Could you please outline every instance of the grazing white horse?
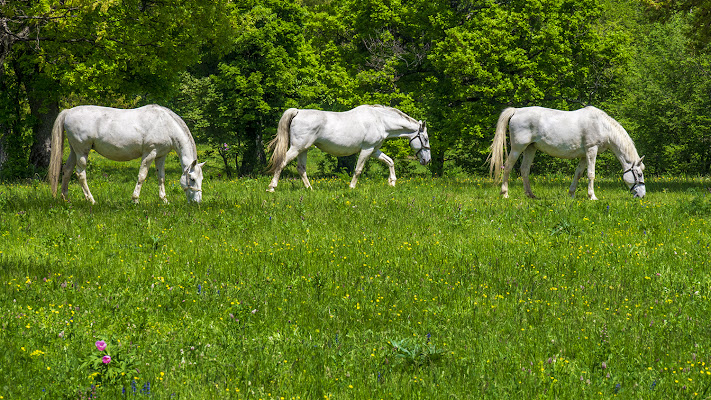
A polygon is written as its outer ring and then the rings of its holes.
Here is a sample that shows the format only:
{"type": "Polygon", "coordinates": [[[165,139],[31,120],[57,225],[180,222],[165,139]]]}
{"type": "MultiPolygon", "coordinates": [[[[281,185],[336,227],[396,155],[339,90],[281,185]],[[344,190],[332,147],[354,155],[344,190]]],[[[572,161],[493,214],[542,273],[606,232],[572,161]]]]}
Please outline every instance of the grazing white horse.
{"type": "Polygon", "coordinates": [[[316,110],[291,108],[285,111],[279,122],[277,135],[269,144],[269,148],[274,150],[269,163],[273,177],[267,191],[273,192],[278,183],[281,172],[289,162],[298,157],[297,169],[306,187],[311,188],[306,172],[307,153],[309,148],[314,145],[323,151],[336,156],[347,156],[360,152],[350,187],[354,188],[368,158],[372,156],[389,166],[389,184],[395,187],[396,179],[393,160],[379,149],[388,138],[404,137],[409,139],[411,148],[415,151],[419,161],[423,166],[430,162],[431,156],[428,137],[425,122],[419,121],[394,108],[377,105],[363,105],[345,112],[332,112],[316,110]]]}
{"type": "Polygon", "coordinates": [[[643,174],[644,166],[631,138],[620,124],[604,112],[594,107],[589,106],[575,111],[563,111],[539,107],[507,108],[500,114],[489,157],[490,171],[498,182],[503,171],[501,193],[504,198],[508,197],[508,181],[510,172],[522,152],[521,174],[526,194],[532,198],[536,198],[530,188],[529,175],[530,169],[536,150],[540,150],[552,156],[568,159],[580,158],[568,193],[574,197],[579,178],[587,167],[589,199],[597,200],[594,191],[595,163],[597,154],[608,149],[613,152],[621,164],[624,171],[622,177],[628,187],[635,197],[644,197],[646,193],[643,174]],[[510,133],[511,150],[504,165],[507,125],[510,133]]]}
{"type": "Polygon", "coordinates": [[[86,199],[95,205],[95,201],[87,186],[86,169],[89,152],[93,149],[104,157],[116,161],[127,161],[142,157],[136,186],[132,196],[133,201],[137,202],[151,163],[155,161],[158,178],[160,199],[167,203],[164,184],[166,155],[172,150],[177,151],[183,171],[180,183],[189,201],[200,202],[202,197],[203,163],[197,164],[197,149],[193,138],[185,122],[171,110],[157,105],[150,105],[134,109],[119,109],[96,106],[80,106],[64,110],[58,116],[53,126],[50,165],[48,177],[51,185],[53,195],[56,196],[57,188],[63,153],[64,130],[71,150],[63,170],[61,198],[67,199],[69,178],[75,166],[77,175],[86,199]]]}

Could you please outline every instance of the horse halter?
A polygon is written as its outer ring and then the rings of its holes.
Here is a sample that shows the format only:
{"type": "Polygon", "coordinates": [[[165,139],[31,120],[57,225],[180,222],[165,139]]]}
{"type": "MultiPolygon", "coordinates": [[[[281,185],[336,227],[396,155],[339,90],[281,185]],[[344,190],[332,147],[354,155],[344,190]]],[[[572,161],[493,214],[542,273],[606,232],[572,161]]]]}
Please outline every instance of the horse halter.
{"type": "Polygon", "coordinates": [[[631,192],[634,192],[637,187],[640,186],[644,186],[645,184],[644,182],[642,172],[638,175],[635,169],[634,170],[635,165],[633,163],[633,165],[622,173],[623,178],[626,173],[630,172],[633,174],[634,182],[633,186],[630,189],[631,192]]]}
{"type": "Polygon", "coordinates": [[[418,157],[420,152],[424,150],[430,150],[430,147],[425,145],[421,135],[422,131],[420,128],[414,136],[409,140],[410,144],[411,148],[412,147],[412,143],[415,139],[419,139],[421,147],[417,151],[415,154],[416,157],[418,157]]]}

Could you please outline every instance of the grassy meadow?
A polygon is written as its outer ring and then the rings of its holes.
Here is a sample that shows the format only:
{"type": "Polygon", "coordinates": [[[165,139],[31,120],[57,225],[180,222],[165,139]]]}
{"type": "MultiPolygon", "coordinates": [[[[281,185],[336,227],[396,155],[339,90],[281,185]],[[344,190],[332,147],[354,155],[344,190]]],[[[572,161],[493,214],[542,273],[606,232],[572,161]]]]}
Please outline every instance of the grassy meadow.
{"type": "Polygon", "coordinates": [[[618,176],[598,176],[596,203],[585,199],[585,179],[575,200],[568,197],[569,175],[531,176],[538,200],[525,199],[520,179],[511,182],[511,199],[499,199],[498,187],[482,177],[400,178],[396,187],[388,187],[385,174],[374,170],[349,191],[348,177],[312,178],[313,191],[307,191],[293,173],[285,175],[274,193],[266,193],[268,178],[226,180],[208,169],[202,205],[188,205],[179,185],[175,159],[170,159],[166,185],[170,204],[160,203],[153,169],[137,205],[131,202],[138,163],[111,163],[92,153],[88,180],[97,205],[87,204],[75,180],[70,187],[70,203],[53,198],[45,181],[0,185],[0,399],[173,398],[295,399],[636,398],[711,398],[711,264],[711,180],[707,178],[647,177],[647,198],[633,199],[618,176]],[[101,352],[94,343],[102,339],[108,346],[101,352]]]}

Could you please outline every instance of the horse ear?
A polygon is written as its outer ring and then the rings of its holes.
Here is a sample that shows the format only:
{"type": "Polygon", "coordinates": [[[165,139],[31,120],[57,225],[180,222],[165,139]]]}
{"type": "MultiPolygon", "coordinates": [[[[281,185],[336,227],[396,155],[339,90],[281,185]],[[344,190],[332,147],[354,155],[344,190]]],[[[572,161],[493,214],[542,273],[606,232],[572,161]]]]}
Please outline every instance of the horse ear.
{"type": "Polygon", "coordinates": [[[420,124],[420,132],[422,132],[426,130],[426,121],[421,121],[420,124]]]}
{"type": "Polygon", "coordinates": [[[190,169],[192,169],[196,166],[197,162],[197,159],[193,161],[190,166],[190,169]]]}
{"type": "Polygon", "coordinates": [[[203,162],[199,164],[196,165],[201,168],[206,164],[206,163],[207,162],[203,162]]]}

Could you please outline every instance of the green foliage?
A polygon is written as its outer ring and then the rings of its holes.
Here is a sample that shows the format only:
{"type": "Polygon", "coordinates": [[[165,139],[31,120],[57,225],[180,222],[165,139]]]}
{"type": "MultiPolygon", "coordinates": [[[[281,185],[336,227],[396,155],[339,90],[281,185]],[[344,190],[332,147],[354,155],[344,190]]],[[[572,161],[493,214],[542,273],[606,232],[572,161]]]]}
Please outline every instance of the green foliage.
{"type": "Polygon", "coordinates": [[[703,0],[644,0],[641,2],[647,6],[647,11],[653,19],[667,21],[679,15],[688,14],[691,18],[691,24],[688,29],[689,36],[694,40],[695,46],[703,48],[711,42],[711,17],[711,3],[703,0]]]}
{"type": "Polygon", "coordinates": [[[11,148],[13,159],[5,175],[18,176],[10,170],[30,170],[27,165],[28,159],[39,175],[48,162],[48,143],[52,123],[57,115],[60,101],[63,107],[84,104],[112,105],[118,103],[134,104],[169,97],[180,71],[199,60],[201,46],[212,41],[221,41],[227,2],[197,1],[188,3],[170,0],[158,2],[142,0],[100,2],[80,0],[71,2],[41,1],[22,1],[2,2],[0,8],[3,24],[7,23],[12,34],[3,35],[3,42],[8,38],[9,46],[3,45],[0,61],[0,87],[15,86],[2,95],[8,95],[7,102],[15,107],[0,109],[0,126],[2,133],[20,145],[11,148]],[[6,122],[7,120],[24,121],[26,125],[6,122]],[[26,126],[32,130],[28,136],[25,131],[26,126]]]}
{"type": "Polygon", "coordinates": [[[0,66],[0,93],[4,94],[0,99],[0,179],[22,178],[27,176],[29,171],[28,164],[29,145],[31,144],[31,135],[28,135],[29,125],[23,104],[16,102],[17,95],[21,90],[13,71],[4,66],[0,66]]]}
{"type": "Polygon", "coordinates": [[[449,143],[456,151],[456,156],[462,164],[477,170],[482,169],[495,123],[499,113],[505,106],[541,105],[562,109],[574,109],[586,104],[597,104],[607,98],[617,87],[618,73],[626,64],[625,56],[621,51],[622,46],[628,39],[620,29],[601,29],[601,8],[596,1],[516,1],[503,3],[485,2],[470,6],[458,16],[460,20],[458,24],[449,23],[445,29],[445,37],[435,45],[430,58],[448,81],[443,86],[451,93],[448,100],[456,105],[448,119],[457,121],[449,143]]]}
{"type": "Polygon", "coordinates": [[[651,165],[651,173],[708,173],[711,169],[711,121],[708,111],[711,107],[711,101],[708,94],[711,89],[711,55],[691,51],[688,46],[689,42],[684,32],[688,25],[687,19],[678,17],[667,23],[649,23],[639,27],[649,33],[640,40],[631,70],[627,77],[627,88],[620,103],[638,144],[640,153],[645,155],[645,164],[651,165]]]}
{"type": "Polygon", "coordinates": [[[306,10],[298,3],[275,0],[267,2],[242,1],[235,3],[230,19],[231,27],[230,45],[225,55],[212,58],[206,65],[183,77],[183,95],[176,105],[179,110],[185,110],[187,118],[193,122],[199,138],[208,143],[222,155],[228,172],[230,167],[226,161],[236,154],[241,175],[260,170],[264,163],[263,143],[276,132],[276,125],[284,109],[311,103],[323,89],[316,76],[317,70],[316,60],[304,36],[302,26],[306,17],[306,10]],[[224,144],[239,150],[233,153],[224,152],[224,144]]]}
{"type": "Polygon", "coordinates": [[[128,386],[136,372],[136,364],[135,360],[137,355],[135,347],[129,350],[125,343],[122,348],[119,340],[117,345],[100,341],[105,344],[105,349],[99,349],[99,341],[96,341],[96,347],[79,367],[85,370],[89,370],[89,376],[97,385],[112,386],[128,386]]]}
{"type": "Polygon", "coordinates": [[[401,360],[407,367],[416,367],[431,366],[431,364],[435,363],[444,358],[446,353],[444,349],[439,349],[435,346],[429,343],[423,344],[419,344],[415,341],[410,339],[403,339],[401,340],[392,340],[388,342],[393,346],[396,358],[401,360]]]}
{"type": "MultiPolygon", "coordinates": [[[[704,45],[706,5],[698,1],[656,1],[568,0],[454,1],[346,0],[289,2],[281,0],[198,1],[192,2],[135,0],[98,2],[83,0],[71,2],[4,2],[0,7],[11,34],[3,48],[0,87],[9,96],[0,108],[3,150],[12,158],[3,168],[4,176],[23,176],[42,171],[36,152],[42,152],[48,124],[60,103],[62,107],[83,103],[131,107],[155,101],[172,108],[185,118],[199,142],[209,144],[226,174],[257,175],[266,161],[265,143],[273,136],[280,116],[289,107],[343,111],[364,103],[378,103],[396,107],[414,117],[428,121],[434,159],[428,168],[436,177],[446,175],[445,167],[468,172],[485,172],[488,148],[499,112],[505,107],[538,105],[568,110],[594,104],[620,121],[636,141],[650,173],[708,173],[711,169],[709,102],[710,73],[709,48],[704,45]],[[34,40],[28,32],[42,32],[34,40]],[[27,168],[29,162],[41,168],[27,168]]],[[[572,174],[575,162],[539,155],[533,168],[572,174]]],[[[387,142],[382,150],[394,158],[409,158],[412,153],[404,139],[387,142]]],[[[616,173],[620,167],[613,158],[601,158],[599,169],[616,173]]]]}
{"type": "MultiPolygon", "coordinates": [[[[608,98],[617,88],[620,73],[627,65],[627,55],[622,49],[630,40],[624,31],[602,20],[602,8],[597,1],[538,1],[439,3],[435,2],[363,1],[341,0],[314,6],[320,18],[310,26],[324,36],[313,41],[315,46],[341,65],[351,78],[341,86],[330,86],[338,93],[335,98],[349,97],[348,105],[377,102],[397,107],[415,117],[428,120],[434,155],[432,171],[442,175],[445,159],[452,158],[459,165],[471,170],[483,170],[488,146],[497,115],[504,106],[543,105],[565,109],[577,108],[579,104],[596,104],[608,98]],[[337,15],[336,21],[323,16],[337,15]]],[[[397,141],[385,149],[403,157],[409,150],[397,141]]]]}

